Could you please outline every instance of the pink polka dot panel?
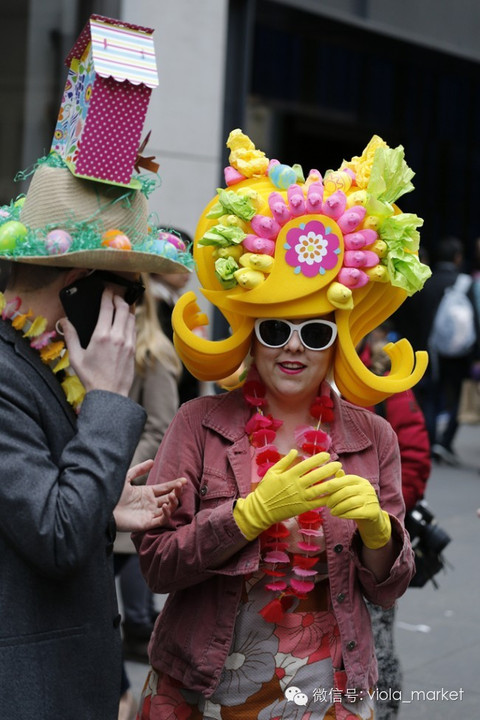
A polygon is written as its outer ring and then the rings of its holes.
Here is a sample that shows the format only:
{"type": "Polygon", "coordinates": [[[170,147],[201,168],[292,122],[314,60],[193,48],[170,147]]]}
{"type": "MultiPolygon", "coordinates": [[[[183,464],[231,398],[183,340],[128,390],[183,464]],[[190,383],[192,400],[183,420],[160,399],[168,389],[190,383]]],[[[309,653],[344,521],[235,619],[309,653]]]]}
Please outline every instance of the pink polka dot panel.
{"type": "Polygon", "coordinates": [[[124,184],[130,183],[132,175],[151,93],[151,89],[143,85],[132,85],[128,80],[120,83],[111,78],[103,78],[96,75],[87,116],[81,138],[78,156],[75,169],[76,174],[108,181],[124,184]]]}

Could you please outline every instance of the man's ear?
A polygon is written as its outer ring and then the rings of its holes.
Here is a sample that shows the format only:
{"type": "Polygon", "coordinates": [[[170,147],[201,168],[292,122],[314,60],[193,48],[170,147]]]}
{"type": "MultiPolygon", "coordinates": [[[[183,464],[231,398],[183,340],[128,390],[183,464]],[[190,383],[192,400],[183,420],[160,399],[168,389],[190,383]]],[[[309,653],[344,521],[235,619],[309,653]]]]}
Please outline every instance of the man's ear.
{"type": "Polygon", "coordinates": [[[63,287],[66,287],[74,282],[81,277],[85,277],[93,272],[92,270],[81,268],[73,268],[64,274],[63,279],[63,287]]]}

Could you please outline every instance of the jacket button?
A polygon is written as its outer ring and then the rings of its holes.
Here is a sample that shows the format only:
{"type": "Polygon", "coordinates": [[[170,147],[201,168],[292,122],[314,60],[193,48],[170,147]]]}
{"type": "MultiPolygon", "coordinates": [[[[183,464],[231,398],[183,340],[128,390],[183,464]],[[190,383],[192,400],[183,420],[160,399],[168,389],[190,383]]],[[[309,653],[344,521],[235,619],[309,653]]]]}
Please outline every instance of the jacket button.
{"type": "Polygon", "coordinates": [[[342,603],[345,599],[345,594],[341,592],[342,593],[337,594],[337,598],[336,598],[339,603],[342,603]]]}
{"type": "Polygon", "coordinates": [[[200,494],[201,496],[205,496],[207,494],[208,490],[208,486],[204,485],[205,486],[202,486],[200,490],[200,494]]]}
{"type": "Polygon", "coordinates": [[[347,647],[348,650],[353,650],[356,646],[356,642],[352,640],[353,641],[348,642],[346,647],[347,647]]]}
{"type": "Polygon", "coordinates": [[[337,553],[339,553],[343,551],[343,546],[342,544],[338,544],[334,546],[334,551],[337,553]]]}
{"type": "Polygon", "coordinates": [[[114,628],[118,628],[120,626],[121,620],[121,616],[122,615],[118,614],[114,617],[113,622],[113,626],[114,628]]]}

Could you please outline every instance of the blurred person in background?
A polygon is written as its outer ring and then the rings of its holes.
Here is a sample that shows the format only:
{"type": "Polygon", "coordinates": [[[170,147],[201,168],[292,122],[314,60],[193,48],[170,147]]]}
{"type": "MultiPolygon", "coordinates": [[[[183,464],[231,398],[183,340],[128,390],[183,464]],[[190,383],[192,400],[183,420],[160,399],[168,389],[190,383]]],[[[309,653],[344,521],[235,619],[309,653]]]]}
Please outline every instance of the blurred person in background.
{"type": "MultiPolygon", "coordinates": [[[[145,292],[141,302],[136,307],[136,332],[135,375],[129,397],[143,407],[147,414],[145,425],[133,458],[133,463],[139,463],[154,458],[164,435],[178,408],[178,382],[181,372],[181,363],[171,342],[162,330],[157,317],[155,301],[151,292],[149,275],[142,274],[145,292]]],[[[123,641],[124,657],[144,662],[148,661],[147,649],[157,612],[155,606],[153,593],[149,589],[140,571],[139,560],[129,534],[119,532],[115,544],[115,565],[119,577],[123,609],[123,641]]],[[[131,717],[136,705],[124,668],[120,720],[131,717]]],[[[141,481],[147,481],[145,475],[141,481]]]]}
{"type": "MultiPolygon", "coordinates": [[[[402,491],[407,513],[415,507],[416,503],[424,497],[426,486],[431,470],[430,444],[424,416],[415,396],[414,391],[410,389],[393,395],[371,409],[388,421],[397,435],[401,458],[402,491]]],[[[395,647],[394,631],[396,611],[396,604],[386,609],[367,601],[372,624],[379,676],[377,687],[379,692],[376,696],[376,720],[393,720],[399,713],[402,684],[402,671],[399,657],[395,647]]],[[[359,355],[367,367],[380,376],[387,374],[390,369],[390,359],[383,349],[386,343],[398,338],[388,321],[370,333],[360,344],[359,355]]]]}
{"type": "MultiPolygon", "coordinates": [[[[453,445],[458,427],[458,413],[462,384],[465,378],[469,378],[472,365],[479,349],[475,346],[459,357],[449,357],[440,352],[430,352],[431,362],[423,379],[417,388],[417,398],[425,417],[432,454],[435,458],[454,465],[460,464],[453,445]],[[444,412],[447,421],[443,428],[437,427],[439,417],[444,412]]],[[[462,269],[464,261],[464,245],[458,237],[445,237],[437,244],[435,257],[432,277],[427,281],[420,297],[408,299],[401,311],[395,315],[395,323],[401,333],[409,337],[408,328],[415,331],[415,338],[411,338],[414,349],[416,342],[424,344],[431,334],[436,313],[446,289],[454,285],[462,269]]],[[[472,300],[472,287],[466,295],[472,300]]]]}
{"type": "MultiPolygon", "coordinates": [[[[183,293],[189,281],[189,276],[181,273],[168,273],[163,275],[155,274],[151,275],[151,290],[156,302],[158,319],[165,334],[169,340],[173,340],[173,331],[171,317],[174,305],[178,299],[183,293]]],[[[181,404],[199,395],[201,386],[199,381],[181,363],[181,371],[178,383],[179,404],[181,404]]],[[[192,245],[192,237],[183,230],[171,227],[170,232],[181,239],[188,248],[192,245]]]]}

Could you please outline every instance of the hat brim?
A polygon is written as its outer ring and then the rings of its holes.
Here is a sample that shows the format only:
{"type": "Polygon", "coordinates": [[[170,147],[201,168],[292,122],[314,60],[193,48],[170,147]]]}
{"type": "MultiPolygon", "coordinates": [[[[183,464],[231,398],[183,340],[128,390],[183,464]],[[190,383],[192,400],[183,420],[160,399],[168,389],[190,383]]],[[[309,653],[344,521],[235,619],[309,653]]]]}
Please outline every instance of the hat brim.
{"type": "Polygon", "coordinates": [[[118,250],[111,248],[71,252],[58,255],[19,257],[15,258],[0,255],[0,259],[43,266],[72,268],[71,267],[122,272],[141,272],[158,274],[175,273],[188,273],[193,270],[184,265],[169,258],[145,252],[118,250]]]}

